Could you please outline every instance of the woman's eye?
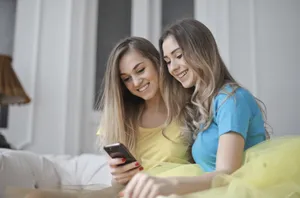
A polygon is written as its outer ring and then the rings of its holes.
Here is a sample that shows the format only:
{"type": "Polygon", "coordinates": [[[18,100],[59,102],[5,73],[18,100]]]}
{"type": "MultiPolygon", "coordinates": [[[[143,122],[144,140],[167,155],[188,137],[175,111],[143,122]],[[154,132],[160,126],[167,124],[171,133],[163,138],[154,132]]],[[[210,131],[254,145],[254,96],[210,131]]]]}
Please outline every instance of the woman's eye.
{"type": "Polygon", "coordinates": [[[130,77],[126,77],[128,78],[124,78],[123,81],[126,82],[130,80],[130,77]]]}
{"type": "Polygon", "coordinates": [[[166,65],[169,65],[171,62],[172,61],[165,61],[166,65]]]}
{"type": "Polygon", "coordinates": [[[177,56],[178,59],[182,58],[182,54],[178,55],[177,56]]]}
{"type": "Polygon", "coordinates": [[[142,73],[145,69],[146,68],[143,68],[139,70],[138,69],[137,73],[142,73]]]}

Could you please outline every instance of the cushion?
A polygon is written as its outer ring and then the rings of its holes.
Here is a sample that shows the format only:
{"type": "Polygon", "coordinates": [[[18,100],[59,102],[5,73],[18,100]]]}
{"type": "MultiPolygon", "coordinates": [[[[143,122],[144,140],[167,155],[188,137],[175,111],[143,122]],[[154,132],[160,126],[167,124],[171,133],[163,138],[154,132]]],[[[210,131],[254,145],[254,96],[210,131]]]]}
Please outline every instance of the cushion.
{"type": "Polygon", "coordinates": [[[0,149],[0,197],[7,187],[55,189],[59,188],[64,189],[101,189],[110,186],[111,182],[111,175],[107,163],[106,156],[93,154],[83,154],[78,156],[58,155],[39,155],[31,152],[6,149],[0,149]]]}

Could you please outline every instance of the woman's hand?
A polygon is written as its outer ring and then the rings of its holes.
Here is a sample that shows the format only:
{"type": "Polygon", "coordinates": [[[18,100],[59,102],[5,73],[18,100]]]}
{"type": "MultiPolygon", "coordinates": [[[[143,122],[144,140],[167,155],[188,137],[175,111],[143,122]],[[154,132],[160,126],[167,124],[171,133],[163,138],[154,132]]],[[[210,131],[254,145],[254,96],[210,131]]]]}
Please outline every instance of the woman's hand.
{"type": "Polygon", "coordinates": [[[124,196],[126,198],[155,198],[160,195],[165,196],[171,195],[176,193],[176,181],[167,178],[163,178],[153,177],[146,174],[140,173],[136,175],[135,175],[132,179],[128,184],[123,192],[120,193],[120,196],[124,196]]]}
{"type": "Polygon", "coordinates": [[[110,171],[112,175],[114,181],[119,184],[123,184],[123,185],[128,183],[134,175],[143,170],[143,168],[140,164],[139,162],[133,162],[129,164],[123,165],[126,161],[126,159],[122,158],[113,158],[115,159],[110,158],[108,161],[109,167],[110,167],[110,171]]]}

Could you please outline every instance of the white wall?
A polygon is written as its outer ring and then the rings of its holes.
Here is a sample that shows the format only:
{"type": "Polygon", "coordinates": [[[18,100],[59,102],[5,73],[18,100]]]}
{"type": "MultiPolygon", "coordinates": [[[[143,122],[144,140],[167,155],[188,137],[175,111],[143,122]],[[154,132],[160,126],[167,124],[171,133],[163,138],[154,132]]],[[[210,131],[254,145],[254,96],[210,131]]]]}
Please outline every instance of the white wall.
{"type": "MultiPolygon", "coordinates": [[[[14,55],[15,59],[14,66],[24,86],[33,100],[30,105],[22,107],[13,107],[10,112],[9,128],[6,132],[8,138],[15,146],[41,153],[63,153],[76,154],[80,152],[91,152],[94,148],[95,132],[99,115],[92,110],[94,84],[96,35],[97,0],[23,0],[18,2],[14,55]]],[[[297,124],[300,120],[297,113],[300,109],[299,100],[299,81],[298,76],[300,72],[297,59],[300,53],[300,31],[299,14],[300,2],[296,0],[250,0],[246,1],[232,0],[195,0],[195,17],[205,23],[214,33],[225,61],[236,79],[249,89],[267,105],[269,120],[274,129],[275,135],[292,134],[299,134],[297,124]]],[[[158,38],[160,13],[160,0],[134,0],[132,34],[146,37],[154,42],[158,38]],[[148,8],[153,10],[157,13],[146,12],[148,8]]]]}
{"type": "Polygon", "coordinates": [[[268,105],[270,121],[274,128],[274,133],[279,135],[284,134],[300,134],[299,126],[300,120],[299,112],[300,110],[300,81],[299,77],[300,73],[299,61],[300,49],[300,23],[299,21],[300,15],[299,11],[300,7],[300,1],[295,0],[281,1],[278,0],[275,5],[272,1],[268,0],[266,1],[257,1],[256,8],[258,17],[260,15],[261,20],[257,19],[256,33],[257,43],[256,47],[257,59],[257,76],[258,94],[266,103],[268,105]],[[268,12],[264,12],[267,8],[268,12]]]}
{"type": "Polygon", "coordinates": [[[251,0],[247,1],[231,0],[222,1],[222,5],[216,0],[199,0],[203,6],[199,5],[199,12],[196,16],[200,21],[202,18],[213,31],[221,48],[221,52],[230,70],[236,79],[250,90],[260,99],[264,102],[267,107],[268,122],[273,128],[273,135],[278,136],[290,134],[300,134],[298,127],[300,120],[298,113],[300,110],[299,100],[300,100],[299,88],[300,84],[299,76],[300,70],[298,58],[300,54],[300,28],[299,17],[300,1],[294,0],[288,0],[284,1],[278,0],[251,0]]]}
{"type": "Polygon", "coordinates": [[[23,0],[18,2],[17,9],[14,54],[14,67],[28,93],[32,98],[31,104],[24,106],[16,106],[10,109],[9,129],[5,132],[8,139],[15,147],[34,151],[41,153],[67,153],[74,154],[79,152],[79,142],[81,126],[82,92],[83,48],[83,34],[84,26],[83,22],[85,15],[85,5],[84,1],[78,0],[23,0]]]}

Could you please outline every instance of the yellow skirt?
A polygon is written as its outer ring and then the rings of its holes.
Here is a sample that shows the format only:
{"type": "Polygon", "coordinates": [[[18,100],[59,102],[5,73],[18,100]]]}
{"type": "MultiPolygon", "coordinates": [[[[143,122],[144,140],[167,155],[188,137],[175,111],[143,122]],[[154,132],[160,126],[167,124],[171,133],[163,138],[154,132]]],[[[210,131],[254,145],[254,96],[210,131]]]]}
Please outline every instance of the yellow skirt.
{"type": "MultiPolygon", "coordinates": [[[[276,198],[300,198],[300,136],[293,136],[291,137],[283,137],[265,141],[249,149],[245,153],[245,162],[242,167],[232,174],[230,175],[220,175],[215,177],[212,183],[212,188],[208,190],[185,195],[180,197],[189,198],[220,198],[276,198]]],[[[170,164],[166,164],[149,171],[149,174],[162,177],[175,176],[199,176],[203,174],[203,172],[198,165],[192,164],[188,165],[170,164]]],[[[168,196],[171,197],[178,197],[180,196],[168,196]]]]}

